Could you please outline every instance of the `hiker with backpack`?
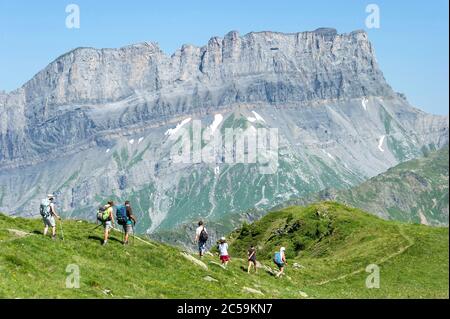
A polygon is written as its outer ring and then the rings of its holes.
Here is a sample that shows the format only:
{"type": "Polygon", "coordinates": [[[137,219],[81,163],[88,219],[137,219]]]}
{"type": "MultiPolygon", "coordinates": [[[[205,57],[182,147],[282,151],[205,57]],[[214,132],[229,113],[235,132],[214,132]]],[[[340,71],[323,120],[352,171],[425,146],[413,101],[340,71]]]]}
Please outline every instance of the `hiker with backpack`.
{"type": "Polygon", "coordinates": [[[61,217],[56,213],[56,210],[54,202],[54,195],[50,194],[48,194],[46,198],[41,201],[40,208],[40,213],[42,217],[44,225],[44,231],[43,233],[45,237],[46,236],[48,231],[49,226],[50,227],[52,228],[52,239],[55,240],[56,238],[56,224],[55,217],[61,221],[61,217]]]}
{"type": "Polygon", "coordinates": [[[198,244],[199,255],[201,258],[204,254],[206,250],[206,243],[208,239],[208,234],[204,225],[203,221],[199,221],[198,224],[198,226],[196,230],[195,242],[199,243],[198,244]]]}
{"type": "Polygon", "coordinates": [[[284,269],[287,264],[285,253],[285,247],[281,247],[280,251],[275,253],[274,257],[274,261],[277,266],[278,266],[279,270],[278,275],[277,273],[276,277],[279,277],[284,274],[284,269]]]}
{"type": "Polygon", "coordinates": [[[228,244],[226,241],[225,237],[222,237],[219,242],[218,248],[220,257],[219,257],[221,261],[223,266],[226,268],[229,261],[230,261],[230,257],[228,253],[228,244]]]}
{"type": "Polygon", "coordinates": [[[251,268],[253,265],[255,269],[255,273],[257,273],[256,255],[256,249],[253,244],[248,251],[248,268],[247,272],[250,273],[251,268]]]}
{"type": "Polygon", "coordinates": [[[128,245],[129,236],[132,232],[134,235],[134,230],[133,226],[136,225],[136,219],[132,212],[132,209],[129,201],[124,201],[126,202],[122,205],[118,205],[116,208],[116,217],[117,223],[123,227],[123,229],[125,236],[123,244],[128,245]]]}
{"type": "Polygon", "coordinates": [[[107,205],[105,205],[104,210],[101,215],[101,221],[104,227],[104,239],[102,244],[103,246],[107,244],[110,232],[114,227],[115,223],[113,214],[114,210],[114,203],[113,201],[109,201],[107,205]]]}

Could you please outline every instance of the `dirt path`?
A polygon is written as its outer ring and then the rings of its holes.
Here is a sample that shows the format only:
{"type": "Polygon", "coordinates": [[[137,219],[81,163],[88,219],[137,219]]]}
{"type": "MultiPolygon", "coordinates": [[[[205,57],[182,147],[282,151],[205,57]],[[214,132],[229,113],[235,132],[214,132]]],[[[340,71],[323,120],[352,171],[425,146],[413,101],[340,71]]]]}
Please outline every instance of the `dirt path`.
{"type": "MultiPolygon", "coordinates": [[[[375,264],[379,265],[403,253],[414,244],[414,241],[408,236],[404,233],[403,229],[399,226],[398,229],[399,229],[399,233],[408,243],[407,245],[402,247],[397,251],[389,255],[382,258],[374,263],[375,264]]],[[[332,282],[344,279],[350,276],[352,276],[360,273],[365,271],[365,268],[361,268],[352,272],[342,275],[338,277],[312,284],[312,285],[317,286],[321,286],[326,284],[332,282]]]]}
{"type": "Polygon", "coordinates": [[[18,239],[26,237],[32,235],[31,233],[16,229],[2,229],[0,230],[5,230],[9,232],[10,233],[12,238],[4,239],[5,240],[0,240],[0,243],[10,242],[18,239]]]}

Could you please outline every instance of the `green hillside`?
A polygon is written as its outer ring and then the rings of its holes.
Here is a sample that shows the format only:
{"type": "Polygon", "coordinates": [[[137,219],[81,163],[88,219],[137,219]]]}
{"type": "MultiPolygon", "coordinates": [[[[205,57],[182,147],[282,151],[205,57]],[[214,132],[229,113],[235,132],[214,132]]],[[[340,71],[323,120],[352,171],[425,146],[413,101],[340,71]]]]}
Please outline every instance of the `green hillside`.
{"type": "Polygon", "coordinates": [[[203,259],[204,265],[199,265],[190,259],[199,260],[192,255],[185,257],[179,249],[163,244],[141,239],[126,247],[120,243],[121,233],[115,232],[107,247],[100,246],[101,229],[93,230],[96,225],[81,221],[64,221],[64,239],[53,241],[48,237],[44,238],[41,233],[42,224],[39,220],[12,218],[0,215],[0,297],[5,298],[232,298],[430,298],[448,298],[448,228],[437,228],[420,225],[411,225],[383,220],[358,210],[334,203],[326,202],[305,208],[293,207],[270,213],[254,224],[244,226],[230,235],[230,251],[232,260],[227,270],[219,266],[217,256],[209,255],[203,259]],[[287,248],[288,264],[285,277],[275,278],[272,273],[271,255],[281,244],[287,248]],[[257,274],[248,274],[244,271],[246,251],[250,243],[258,244],[258,258],[262,265],[257,274]],[[366,276],[365,267],[370,264],[377,264],[380,268],[380,289],[369,289],[365,287],[366,276]],[[66,266],[76,264],[80,270],[80,288],[66,289],[66,266]]]}
{"type": "Polygon", "coordinates": [[[347,190],[327,190],[296,200],[289,201],[282,206],[286,207],[293,205],[306,205],[317,201],[332,200],[363,209],[383,218],[394,220],[432,225],[449,225],[449,148],[447,146],[439,150],[427,152],[425,156],[399,164],[383,173],[370,179],[363,183],[347,190]]]}

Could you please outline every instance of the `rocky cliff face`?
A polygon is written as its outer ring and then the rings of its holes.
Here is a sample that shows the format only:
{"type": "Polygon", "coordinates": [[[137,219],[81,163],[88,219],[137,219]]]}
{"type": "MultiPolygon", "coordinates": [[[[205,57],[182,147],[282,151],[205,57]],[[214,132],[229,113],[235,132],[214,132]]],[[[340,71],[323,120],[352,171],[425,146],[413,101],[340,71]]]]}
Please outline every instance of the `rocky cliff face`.
{"type": "Polygon", "coordinates": [[[279,201],[332,186],[345,187],[377,174],[398,163],[421,154],[423,148],[443,146],[448,140],[448,118],[430,115],[413,108],[387,84],[377,64],[373,49],[364,31],[357,31],[347,34],[339,34],[333,29],[319,29],[315,31],[289,34],[270,32],[251,33],[241,36],[236,32],[230,32],[223,38],[214,37],[203,48],[185,45],[171,56],[167,56],[153,43],[144,43],[117,49],[78,48],[56,59],[21,88],[8,94],[0,93],[0,209],[21,214],[36,214],[37,201],[48,191],[58,191],[60,205],[68,215],[93,216],[92,208],[107,198],[132,198],[142,220],[141,231],[167,227],[200,216],[213,218],[257,206],[268,207],[279,201]],[[213,125],[223,133],[227,127],[242,128],[277,128],[279,133],[278,172],[268,175],[259,175],[257,165],[216,163],[177,164],[172,161],[170,151],[174,144],[167,131],[182,123],[189,127],[195,119],[202,120],[205,129],[213,125]]]}
{"type": "Polygon", "coordinates": [[[169,58],[155,44],[149,43],[134,45],[118,49],[105,49],[79,48],[59,57],[20,89],[2,98],[2,115],[0,160],[3,165],[22,161],[31,157],[44,157],[48,146],[60,147],[75,144],[94,136],[97,132],[149,121],[160,122],[175,116],[195,112],[203,113],[207,109],[225,107],[233,103],[265,102],[274,104],[289,103],[306,103],[317,100],[393,95],[375,61],[372,47],[365,32],[359,31],[339,36],[334,29],[320,29],[313,32],[286,34],[267,32],[251,33],[242,37],[236,32],[230,32],[223,38],[213,38],[202,48],[185,45],[169,58]],[[93,119],[90,114],[93,108],[106,116],[93,119]],[[110,110],[114,112],[115,117],[108,116],[110,110]],[[13,125],[6,124],[13,121],[13,125]]]}

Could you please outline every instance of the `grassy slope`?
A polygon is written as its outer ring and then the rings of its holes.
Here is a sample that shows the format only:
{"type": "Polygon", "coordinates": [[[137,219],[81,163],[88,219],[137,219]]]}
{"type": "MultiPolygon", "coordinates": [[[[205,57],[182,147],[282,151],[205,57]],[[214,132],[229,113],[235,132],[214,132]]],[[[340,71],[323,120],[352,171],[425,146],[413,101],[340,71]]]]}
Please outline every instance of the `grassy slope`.
{"type": "Polygon", "coordinates": [[[236,255],[243,255],[247,247],[252,243],[259,244],[259,257],[267,259],[281,246],[285,246],[288,251],[287,256],[305,267],[297,271],[290,269],[290,276],[310,295],[320,297],[380,297],[443,297],[448,298],[448,257],[448,228],[438,228],[387,221],[340,204],[328,202],[313,205],[306,208],[294,207],[271,213],[252,225],[246,225],[232,234],[232,252],[236,255]],[[373,263],[380,266],[381,289],[365,289],[366,266],[373,263]],[[332,280],[353,272],[358,272],[339,280],[332,280]]]}
{"type": "Polygon", "coordinates": [[[39,234],[42,227],[40,220],[14,219],[0,215],[0,297],[10,297],[109,298],[113,297],[148,298],[250,298],[254,297],[277,298],[301,298],[300,291],[306,292],[312,298],[399,297],[448,297],[448,228],[435,228],[384,221],[375,217],[335,203],[323,203],[305,208],[294,207],[266,215],[263,219],[232,234],[231,247],[232,261],[227,271],[210,261],[218,261],[218,257],[208,257],[204,259],[210,269],[204,270],[182,257],[179,249],[154,242],[150,245],[137,241],[129,247],[124,247],[120,244],[121,234],[116,233],[106,248],[100,246],[101,229],[91,232],[94,225],[86,222],[66,221],[64,227],[65,240],[52,241],[39,234]],[[273,251],[283,244],[288,248],[289,266],[287,270],[288,277],[277,279],[261,268],[258,274],[247,275],[243,270],[245,251],[249,243],[257,240],[260,246],[258,257],[263,264],[272,266],[270,259],[273,251]],[[367,274],[363,270],[369,263],[378,263],[381,268],[381,289],[367,289],[364,284],[367,274]],[[80,267],[81,285],[79,289],[65,289],[67,264],[76,264],[80,267]],[[11,235],[7,229],[16,229],[33,233],[23,238],[11,235]],[[243,291],[243,286],[263,291],[264,297],[243,291]],[[295,260],[305,267],[297,270],[291,266],[295,260]],[[219,282],[209,282],[202,280],[206,275],[215,278],[219,282]],[[404,252],[394,255],[405,248],[404,252]],[[320,211],[320,218],[315,214],[320,211]]]}
{"type": "Polygon", "coordinates": [[[65,240],[52,241],[49,237],[44,238],[40,233],[42,228],[40,220],[14,219],[0,215],[0,297],[5,298],[54,298],[107,298],[111,297],[140,298],[243,298],[252,296],[242,290],[244,286],[252,288],[258,287],[266,293],[265,297],[275,298],[294,297],[294,294],[276,289],[278,283],[275,278],[261,273],[261,276],[245,276],[238,261],[227,271],[209,261],[217,261],[217,257],[210,257],[205,259],[209,266],[207,271],[184,259],[180,254],[180,250],[169,246],[153,242],[153,246],[137,241],[128,247],[121,246],[121,233],[115,233],[107,247],[100,246],[101,228],[91,232],[95,225],[86,222],[68,221],[64,223],[65,240]],[[81,285],[80,289],[65,289],[66,267],[70,264],[76,264],[80,267],[81,285]],[[33,233],[23,238],[11,236],[6,229],[16,229],[33,233]],[[208,275],[220,282],[208,282],[201,279],[208,275]],[[104,290],[110,290],[110,294],[104,294],[104,290]]]}

